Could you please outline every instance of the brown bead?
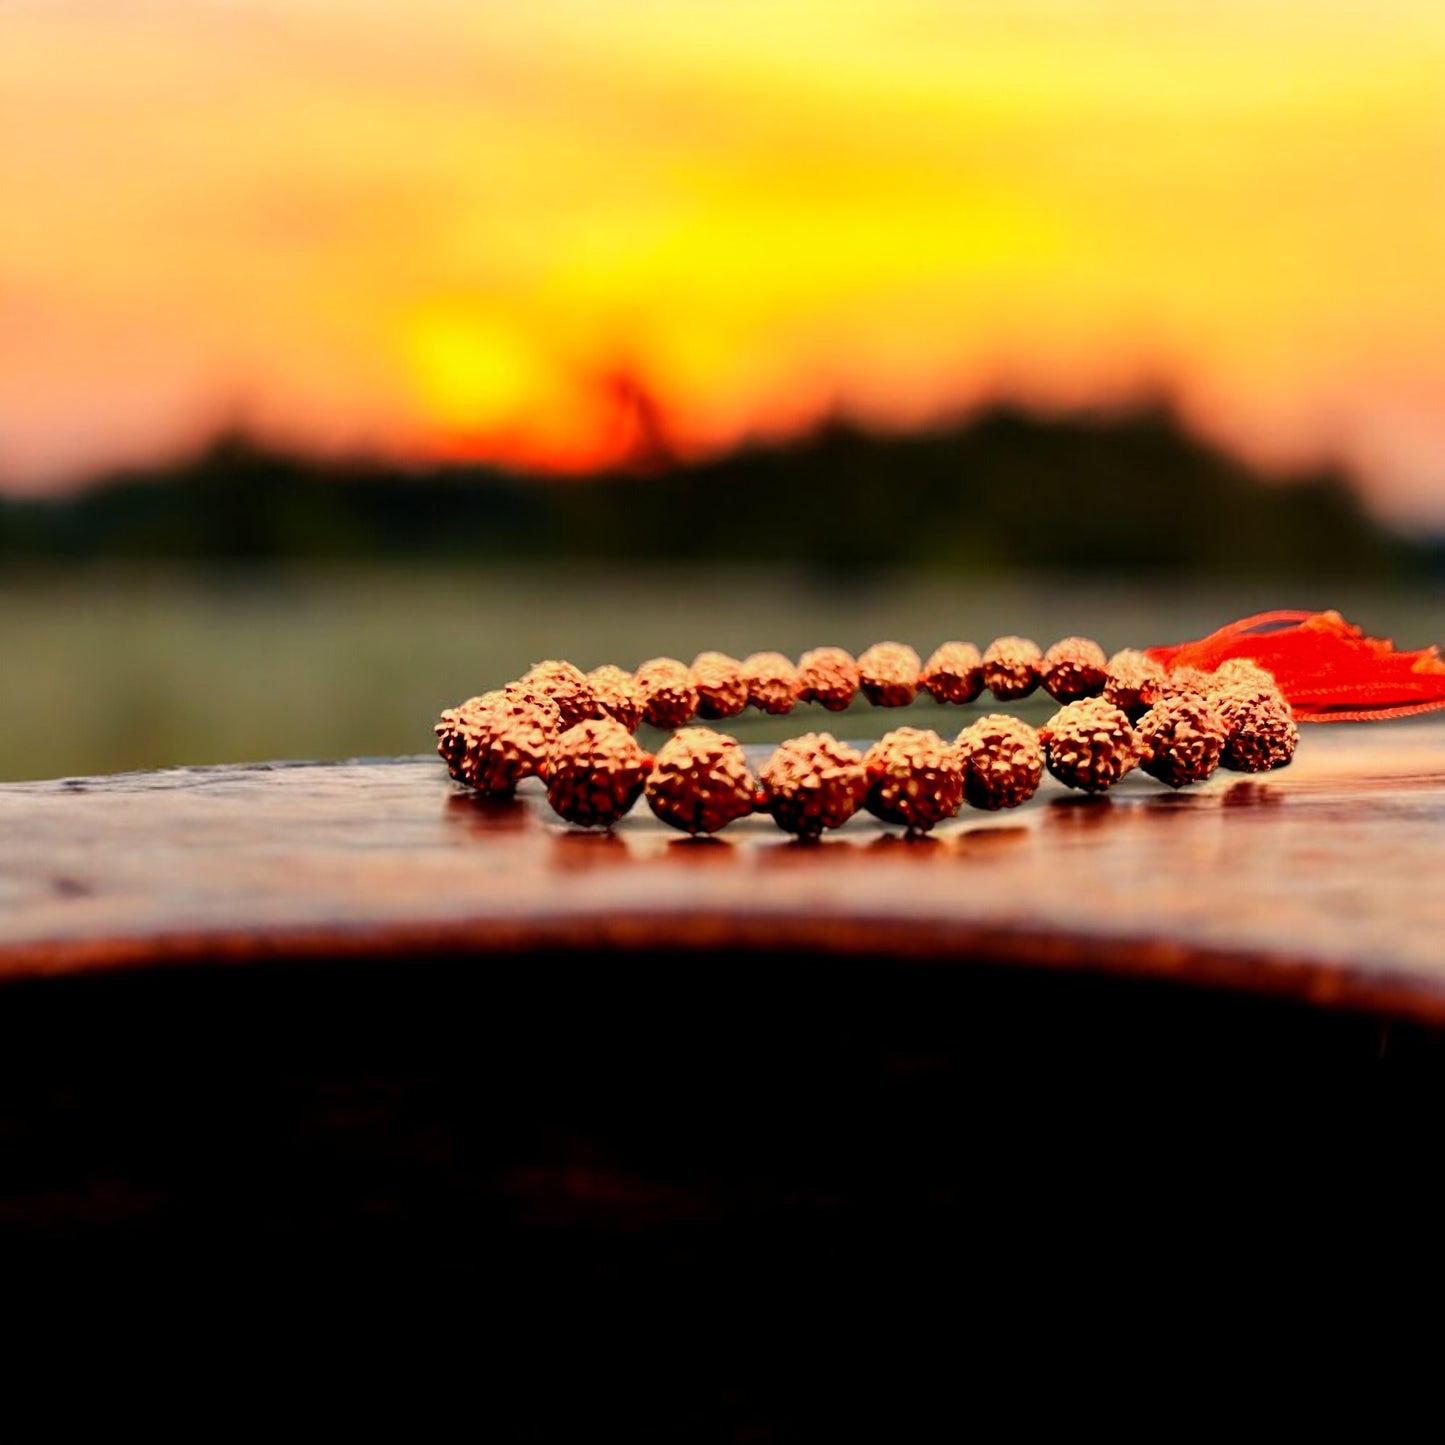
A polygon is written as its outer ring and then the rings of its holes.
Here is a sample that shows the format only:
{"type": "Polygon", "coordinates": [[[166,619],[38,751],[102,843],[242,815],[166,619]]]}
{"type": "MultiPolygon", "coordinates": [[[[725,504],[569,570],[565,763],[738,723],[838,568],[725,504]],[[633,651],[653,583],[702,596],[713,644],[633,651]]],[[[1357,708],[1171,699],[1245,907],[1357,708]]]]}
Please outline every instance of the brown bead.
{"type": "Polygon", "coordinates": [[[1042,653],[1032,640],[1015,636],[1006,636],[994,640],[984,652],[982,662],[985,685],[998,700],[1014,700],[1029,695],[1038,685],[1042,653]]]}
{"type": "Polygon", "coordinates": [[[454,707],[443,709],[433,730],[437,738],[437,751],[447,765],[449,773],[455,780],[462,781],[460,765],[466,749],[467,728],[477,712],[502,697],[500,692],[473,697],[454,707]]]}
{"type": "Polygon", "coordinates": [[[946,642],[936,649],[924,667],[919,682],[936,700],[943,703],[966,704],[978,697],[983,689],[983,671],[981,655],[974,644],[966,642],[946,642]]]}
{"type": "Polygon", "coordinates": [[[1267,686],[1240,684],[1222,689],[1212,698],[1229,731],[1221,760],[1222,766],[1235,771],[1254,773],[1285,766],[1291,761],[1299,740],[1298,729],[1289,706],[1272,682],[1267,686]]]}
{"type": "Polygon", "coordinates": [[[826,646],[803,653],[797,672],[796,694],[799,701],[816,702],[831,711],[842,711],[851,704],[859,689],[860,679],[858,666],[851,654],[838,647],[826,646]]]}
{"type": "Polygon", "coordinates": [[[895,707],[907,706],[913,701],[918,689],[921,664],[917,653],[912,647],[894,642],[880,642],[866,649],[858,658],[861,688],[870,702],[876,706],[895,707]]]}
{"type": "Polygon", "coordinates": [[[1215,690],[1242,684],[1279,692],[1278,686],[1273,674],[1252,659],[1240,657],[1229,659],[1219,665],[1213,676],[1215,690]]]}
{"type": "Polygon", "coordinates": [[[769,714],[784,714],[792,711],[797,695],[797,672],[790,659],[778,652],[758,652],[750,655],[742,661],[743,674],[747,684],[749,704],[769,714]]]}
{"type": "Polygon", "coordinates": [[[1121,709],[1133,719],[1148,709],[1162,694],[1168,675],[1164,667],[1139,649],[1124,649],[1117,652],[1108,660],[1102,694],[1106,701],[1121,709]]]}
{"type": "Polygon", "coordinates": [[[749,700],[748,682],[738,661],[720,652],[710,651],[699,654],[691,666],[698,695],[698,712],[703,718],[715,719],[735,716],[745,709],[749,700]]]}
{"type": "Polygon", "coordinates": [[[682,662],[669,658],[653,658],[641,664],[635,674],[636,683],[643,699],[645,721],[657,728],[669,730],[683,726],[690,721],[697,711],[698,696],[691,670],[682,662]]]}
{"type": "Polygon", "coordinates": [[[558,708],[562,728],[567,728],[578,722],[596,715],[596,698],[586,674],[569,662],[556,660],[548,660],[536,663],[519,680],[519,685],[550,697],[558,708]]]}
{"type": "Polygon", "coordinates": [[[461,711],[461,707],[443,709],[433,730],[437,738],[437,751],[454,779],[459,779],[457,764],[464,745],[458,723],[461,711]]]}
{"type": "Polygon", "coordinates": [[[1204,698],[1213,696],[1218,690],[1218,685],[1213,673],[1189,666],[1181,666],[1166,669],[1165,676],[1153,689],[1153,704],[1163,699],[1182,697],[1204,698]]]}
{"type": "Polygon", "coordinates": [[[588,719],[561,733],[551,747],[547,785],[548,801],[556,812],[569,822],[584,827],[610,827],[630,809],[643,789],[652,761],[628,731],[614,719],[588,719]]]}
{"type": "Polygon", "coordinates": [[[803,838],[815,838],[826,828],[838,828],[856,812],[868,792],[868,777],[862,754],[826,733],[808,733],[785,742],[776,749],[760,773],[763,804],[780,827],[803,838]]]}
{"type": "Polygon", "coordinates": [[[646,801],[661,821],[690,833],[713,833],[754,810],[756,785],[749,772],[743,748],[735,739],[707,728],[691,727],[678,731],[659,749],[645,787],[646,801]]]}
{"type": "Polygon", "coordinates": [[[1066,786],[1091,792],[1103,791],[1114,784],[1136,765],[1138,758],[1133,728],[1124,712],[1101,698],[1088,698],[1065,704],[1040,730],[1047,770],[1066,786]]]}
{"type": "Polygon", "coordinates": [[[1098,695],[1104,686],[1107,664],[1106,656],[1096,641],[1071,635],[1053,644],[1043,656],[1040,666],[1040,681],[1045,690],[1058,701],[1067,702],[1098,695]]]}
{"type": "Polygon", "coordinates": [[[590,671],[587,675],[596,699],[596,717],[611,717],[630,732],[635,732],[642,720],[644,711],[644,699],[633,674],[615,665],[607,664],[590,671]]]}
{"type": "Polygon", "coordinates": [[[963,787],[957,750],[931,730],[904,727],[889,732],[871,746],[864,758],[870,784],[864,806],[881,820],[906,826],[911,831],[927,831],[939,822],[956,815],[962,801],[963,787]]]}
{"type": "Polygon", "coordinates": [[[1036,730],[1021,720],[1005,714],[988,714],[960,731],[955,743],[959,762],[964,799],[975,808],[993,810],[1017,806],[1032,797],[1039,786],[1043,769],[1042,747],[1036,730]]]}
{"type": "Polygon", "coordinates": [[[1182,694],[1176,697],[1162,698],[1146,712],[1135,728],[1141,767],[1147,773],[1174,788],[1206,780],[1218,768],[1229,728],[1220,712],[1207,697],[1182,694]]]}
{"type": "Polygon", "coordinates": [[[509,795],[521,780],[530,776],[546,776],[551,747],[559,732],[559,714],[554,702],[542,696],[531,702],[493,692],[458,708],[452,726],[459,735],[459,743],[454,743],[455,762],[448,765],[454,777],[491,796],[509,795]]]}

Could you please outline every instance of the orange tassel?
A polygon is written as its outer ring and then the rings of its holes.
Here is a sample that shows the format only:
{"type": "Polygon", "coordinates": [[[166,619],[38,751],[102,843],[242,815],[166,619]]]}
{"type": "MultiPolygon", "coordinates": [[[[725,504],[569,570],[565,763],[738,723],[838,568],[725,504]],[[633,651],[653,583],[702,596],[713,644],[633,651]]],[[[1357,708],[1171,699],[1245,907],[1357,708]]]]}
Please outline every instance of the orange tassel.
{"type": "Polygon", "coordinates": [[[1250,658],[1272,673],[1299,721],[1362,721],[1398,718],[1445,707],[1445,666],[1435,645],[1416,651],[1398,652],[1390,641],[1365,637],[1361,629],[1346,622],[1338,612],[1275,611],[1244,618],[1196,641],[1147,649],[1148,655],[1169,668],[1188,666],[1211,671],[1230,658],[1250,658]]]}

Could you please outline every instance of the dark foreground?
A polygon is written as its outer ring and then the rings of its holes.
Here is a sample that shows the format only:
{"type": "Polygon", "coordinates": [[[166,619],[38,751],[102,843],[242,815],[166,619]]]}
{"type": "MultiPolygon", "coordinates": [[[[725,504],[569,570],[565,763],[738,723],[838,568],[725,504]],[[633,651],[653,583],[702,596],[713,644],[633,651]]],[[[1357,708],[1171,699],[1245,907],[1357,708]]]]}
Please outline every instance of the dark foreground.
{"type": "Polygon", "coordinates": [[[860,820],[817,848],[797,848],[750,824],[713,846],[674,841],[636,815],[611,840],[566,834],[527,796],[514,808],[480,807],[426,760],[351,769],[224,770],[0,789],[7,885],[0,1040],[0,1252],[13,1310],[60,1305],[72,1359],[96,1338],[266,1402],[287,1382],[360,1408],[407,1379],[413,1426],[463,1397],[484,1439],[952,1439],[983,1403],[1033,1411],[1008,1385],[1088,1362],[1100,1390],[1127,1373],[1178,1370],[1205,1342],[1235,1359],[1302,1331],[1375,1328],[1433,1278],[1442,1191],[1433,1168],[1445,1074],[1445,966],[1433,877],[1445,848],[1441,729],[1420,725],[1308,734],[1291,770],[1174,797],[1141,780],[1094,804],[1048,789],[1010,820],[961,818],[933,844],[907,844],[860,820]]]}

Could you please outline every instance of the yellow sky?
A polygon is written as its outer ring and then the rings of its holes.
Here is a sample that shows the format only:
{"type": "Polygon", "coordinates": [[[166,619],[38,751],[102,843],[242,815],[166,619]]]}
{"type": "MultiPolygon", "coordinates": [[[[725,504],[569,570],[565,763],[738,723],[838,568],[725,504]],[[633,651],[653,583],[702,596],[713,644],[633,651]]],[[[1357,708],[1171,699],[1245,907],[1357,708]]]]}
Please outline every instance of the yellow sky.
{"type": "Polygon", "coordinates": [[[0,476],[25,488],[55,484],[116,461],[153,458],[233,419],[306,444],[423,456],[460,451],[577,468],[626,445],[609,378],[632,373],[657,396],[679,444],[700,449],[797,428],[838,407],[887,426],[923,422],[1000,394],[1057,407],[1168,387],[1202,431],[1267,462],[1338,456],[1364,471],[1382,511],[1445,523],[1445,5],[1438,0],[1174,0],[918,0],[531,0],[526,4],[420,0],[0,0],[0,476]]]}

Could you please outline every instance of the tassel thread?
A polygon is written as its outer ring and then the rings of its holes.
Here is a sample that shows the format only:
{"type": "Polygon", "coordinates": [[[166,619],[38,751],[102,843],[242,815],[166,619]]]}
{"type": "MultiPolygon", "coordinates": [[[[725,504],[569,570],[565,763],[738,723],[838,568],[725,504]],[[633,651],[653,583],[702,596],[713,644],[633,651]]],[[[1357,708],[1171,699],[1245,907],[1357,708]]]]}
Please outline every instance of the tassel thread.
{"type": "Polygon", "coordinates": [[[1414,651],[1397,651],[1391,641],[1366,637],[1361,629],[1349,623],[1336,611],[1318,612],[1283,610],[1260,613],[1227,625],[1203,638],[1176,645],[1147,648],[1148,655],[1169,669],[1192,666],[1210,672],[1231,658],[1248,658],[1270,672],[1291,706],[1298,722],[1373,721],[1405,717],[1445,708],[1445,668],[1436,645],[1414,651]]]}

